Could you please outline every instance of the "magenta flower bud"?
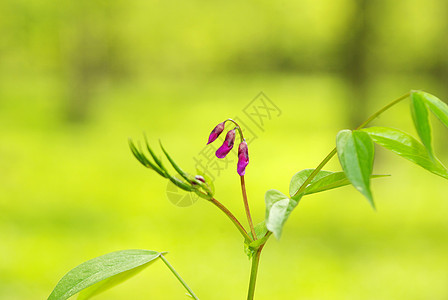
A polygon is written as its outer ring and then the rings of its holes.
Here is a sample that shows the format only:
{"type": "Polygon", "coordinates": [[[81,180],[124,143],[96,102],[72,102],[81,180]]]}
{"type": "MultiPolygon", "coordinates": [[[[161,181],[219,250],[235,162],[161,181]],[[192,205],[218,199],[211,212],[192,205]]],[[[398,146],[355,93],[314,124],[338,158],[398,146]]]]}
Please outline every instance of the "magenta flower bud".
{"type": "Polygon", "coordinates": [[[223,132],[225,126],[225,122],[221,122],[223,123],[219,123],[212,131],[209,137],[209,139],[207,145],[211,143],[217,139],[219,135],[223,132]]]}
{"type": "Polygon", "coordinates": [[[224,142],[220,148],[216,151],[216,156],[219,158],[224,158],[230,151],[233,147],[235,139],[235,129],[231,129],[233,130],[228,131],[224,142]]]}
{"type": "Polygon", "coordinates": [[[240,144],[238,150],[238,156],[237,171],[240,176],[241,176],[245,175],[245,170],[249,162],[248,149],[247,143],[244,139],[240,144]]]}
{"type": "Polygon", "coordinates": [[[204,177],[200,175],[196,175],[195,178],[195,179],[200,181],[204,183],[205,183],[205,181],[204,177]]]}

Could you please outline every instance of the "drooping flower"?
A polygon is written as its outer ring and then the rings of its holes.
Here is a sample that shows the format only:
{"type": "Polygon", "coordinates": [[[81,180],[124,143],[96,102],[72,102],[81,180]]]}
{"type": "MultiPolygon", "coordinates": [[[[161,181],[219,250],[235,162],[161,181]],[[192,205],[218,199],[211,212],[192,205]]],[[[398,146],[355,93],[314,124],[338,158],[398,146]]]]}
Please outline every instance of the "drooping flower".
{"type": "Polygon", "coordinates": [[[211,143],[217,139],[219,135],[223,132],[225,126],[225,122],[221,122],[223,123],[219,123],[212,131],[209,137],[207,145],[211,143]]]}
{"type": "Polygon", "coordinates": [[[240,176],[241,176],[245,175],[245,170],[249,162],[248,149],[247,143],[244,139],[240,144],[238,150],[238,156],[237,171],[240,176]]]}
{"type": "Polygon", "coordinates": [[[219,158],[224,158],[230,151],[233,147],[235,139],[235,129],[231,129],[233,130],[228,131],[226,135],[225,140],[221,147],[216,151],[216,156],[219,158]]]}

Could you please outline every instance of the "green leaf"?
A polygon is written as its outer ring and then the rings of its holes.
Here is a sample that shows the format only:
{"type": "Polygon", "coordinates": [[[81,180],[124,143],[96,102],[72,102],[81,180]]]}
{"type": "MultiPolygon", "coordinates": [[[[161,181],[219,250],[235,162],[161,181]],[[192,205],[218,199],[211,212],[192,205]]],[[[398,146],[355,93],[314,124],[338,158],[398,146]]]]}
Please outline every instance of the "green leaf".
{"type": "Polygon", "coordinates": [[[166,178],[165,172],[161,169],[160,169],[154,164],[149,160],[147,158],[135,145],[131,139],[129,139],[128,142],[129,142],[129,146],[133,154],[140,163],[146,167],[152,169],[157,172],[161,176],[166,178]]]}
{"type": "Polygon", "coordinates": [[[165,149],[162,144],[161,141],[159,141],[160,145],[161,148],[167,158],[173,167],[178,173],[178,174],[188,182],[191,182],[191,175],[190,175],[182,170],[178,164],[174,161],[165,149]]]}
{"type": "Polygon", "coordinates": [[[252,259],[253,255],[256,253],[256,249],[262,245],[267,239],[266,234],[268,230],[266,226],[265,221],[261,221],[263,222],[258,223],[254,228],[257,239],[249,244],[245,240],[245,249],[244,247],[245,252],[248,256],[249,259],[252,259]]]}
{"type": "Polygon", "coordinates": [[[448,106],[447,104],[436,97],[428,93],[421,91],[416,91],[412,93],[417,97],[423,99],[433,114],[447,127],[448,127],[448,106]]]}
{"type": "MultiPolygon", "coordinates": [[[[142,266],[158,258],[161,254],[157,251],[134,249],[136,250],[125,250],[113,252],[87,261],[76,267],[67,273],[58,283],[48,298],[48,300],[64,300],[91,286],[116,275],[142,266]]],[[[98,286],[98,292],[107,288],[107,282],[104,287],[98,286]]],[[[123,276],[126,278],[116,278],[119,282],[114,282],[118,283],[131,276],[123,276]]],[[[91,295],[96,294],[93,289],[91,295]]]]}
{"type": "MultiPolygon", "coordinates": [[[[344,172],[328,172],[331,173],[317,180],[313,180],[311,184],[305,189],[305,195],[313,194],[316,193],[348,185],[351,183],[347,178],[344,172]]],[[[371,178],[377,178],[391,176],[389,175],[372,175],[371,178]]]]}
{"type": "Polygon", "coordinates": [[[425,100],[420,93],[411,93],[411,112],[414,125],[421,140],[423,144],[427,150],[430,157],[434,160],[434,154],[432,146],[431,127],[429,121],[428,109],[425,104],[425,100]]]}
{"type": "Polygon", "coordinates": [[[437,159],[433,160],[429,155],[424,146],[414,138],[408,134],[396,129],[384,127],[371,127],[362,130],[370,135],[374,142],[412,162],[435,174],[448,179],[448,171],[437,159]]]}
{"type": "Polygon", "coordinates": [[[164,166],[163,165],[162,160],[157,157],[152,149],[149,145],[146,135],[144,135],[144,136],[146,147],[148,151],[153,158],[156,163],[160,168],[162,170],[166,170],[164,166]]]}
{"type": "Polygon", "coordinates": [[[257,239],[260,239],[264,237],[268,231],[266,225],[265,221],[263,221],[259,223],[254,227],[254,229],[257,239]]]}
{"type": "Polygon", "coordinates": [[[372,206],[374,208],[373,198],[370,187],[370,178],[373,170],[374,150],[374,145],[372,140],[368,134],[362,131],[341,130],[337,135],[336,141],[338,157],[341,165],[347,177],[355,188],[364,195],[372,206]]]}
{"type": "MultiPolygon", "coordinates": [[[[290,181],[289,192],[290,196],[292,197],[297,193],[299,189],[314,170],[315,169],[304,169],[294,174],[290,181]]],[[[315,176],[311,182],[312,183],[332,173],[328,171],[320,170],[316,176],[315,176]]]]}
{"type": "Polygon", "coordinates": [[[110,289],[119,284],[136,275],[151,264],[154,260],[150,262],[135,268],[118,274],[101,281],[88,287],[81,291],[76,299],[79,300],[86,300],[107,290],[110,289]]]}
{"type": "Polygon", "coordinates": [[[279,239],[281,235],[283,226],[292,211],[297,205],[300,199],[300,198],[291,199],[286,196],[277,190],[268,190],[265,195],[266,210],[266,214],[265,219],[267,229],[272,232],[277,239],[279,239]]]}

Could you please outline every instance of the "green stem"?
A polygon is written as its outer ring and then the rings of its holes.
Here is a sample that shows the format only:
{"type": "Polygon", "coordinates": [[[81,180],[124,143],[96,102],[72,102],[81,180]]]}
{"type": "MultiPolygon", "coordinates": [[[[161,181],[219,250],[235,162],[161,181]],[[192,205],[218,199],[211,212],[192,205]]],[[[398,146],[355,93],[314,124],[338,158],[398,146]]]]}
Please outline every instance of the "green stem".
{"type": "MultiPolygon", "coordinates": [[[[324,159],[317,167],[308,177],[298,190],[293,196],[297,195],[303,192],[308,185],[314,178],[318,173],[338,151],[335,147],[324,159]]],[[[410,96],[410,93],[406,93],[406,94],[401,96],[390,103],[372,115],[365,121],[354,130],[357,130],[361,129],[364,127],[384,112],[396,104],[410,96]]]]}
{"type": "Polygon", "coordinates": [[[244,140],[243,133],[241,128],[237,122],[232,119],[228,118],[230,119],[228,119],[223,122],[227,122],[228,121],[234,123],[236,125],[240,135],[241,143],[244,140]]]}
{"type": "Polygon", "coordinates": [[[196,300],[200,300],[199,299],[194,293],[184,280],[181,277],[174,268],[166,259],[161,253],[160,256],[160,257],[167,266],[175,276],[181,283],[185,288],[191,296],[193,298],[196,300]]]}
{"type": "Polygon", "coordinates": [[[240,176],[241,182],[241,186],[243,198],[244,205],[247,218],[252,235],[254,240],[258,239],[257,238],[252,220],[249,206],[247,197],[245,184],[244,175],[242,176],[240,176]]]}
{"type": "Polygon", "coordinates": [[[257,249],[257,250],[255,254],[252,259],[251,270],[249,288],[248,293],[247,300],[252,300],[254,299],[255,287],[257,277],[259,262],[261,252],[264,246],[264,244],[257,249]]]}
{"type": "Polygon", "coordinates": [[[248,234],[244,228],[235,216],[222,204],[217,200],[214,198],[213,198],[209,201],[211,202],[220,209],[223,213],[227,215],[227,216],[237,228],[243,236],[245,238],[246,242],[251,243],[253,240],[248,234]]]}
{"type": "Polygon", "coordinates": [[[298,190],[292,197],[303,192],[308,185],[314,178],[318,173],[331,159],[337,152],[337,150],[335,147],[325,158],[314,170],[308,177],[298,190]]]}

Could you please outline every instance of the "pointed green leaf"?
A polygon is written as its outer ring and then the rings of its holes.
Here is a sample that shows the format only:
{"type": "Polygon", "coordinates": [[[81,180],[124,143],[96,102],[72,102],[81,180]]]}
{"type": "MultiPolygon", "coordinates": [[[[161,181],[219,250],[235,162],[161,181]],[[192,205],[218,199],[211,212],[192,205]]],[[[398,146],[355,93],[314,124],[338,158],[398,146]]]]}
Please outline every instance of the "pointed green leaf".
{"type": "Polygon", "coordinates": [[[160,146],[165,155],[173,167],[178,173],[178,174],[188,182],[190,182],[191,179],[189,174],[183,171],[171,157],[168,153],[163,146],[161,142],[159,142],[160,144],[160,146]]]}
{"type": "Polygon", "coordinates": [[[79,300],[86,300],[107,290],[110,289],[119,284],[136,275],[150,265],[154,260],[150,262],[135,268],[118,274],[108,278],[88,287],[81,291],[76,299],[79,300]]]}
{"type": "Polygon", "coordinates": [[[149,145],[146,135],[144,135],[144,136],[146,147],[148,151],[156,163],[160,168],[162,170],[166,171],[165,167],[163,165],[162,160],[157,157],[152,149],[149,145]]]}
{"type": "Polygon", "coordinates": [[[281,235],[283,226],[292,211],[297,205],[300,199],[291,199],[286,196],[277,190],[268,190],[265,195],[266,210],[266,214],[265,219],[267,229],[272,232],[277,239],[279,239],[281,235]]]}
{"type": "Polygon", "coordinates": [[[360,131],[341,130],[337,135],[336,141],[338,157],[341,165],[347,177],[355,188],[359,191],[366,197],[370,204],[374,207],[373,198],[370,187],[370,178],[373,170],[374,150],[374,145],[372,140],[367,133],[360,131]]]}
{"type": "MultiPolygon", "coordinates": [[[[344,172],[331,172],[326,176],[321,178],[321,179],[313,181],[305,190],[305,195],[321,192],[332,189],[333,189],[351,184],[347,178],[344,172]]],[[[372,175],[371,178],[387,177],[391,175],[372,175]]]]}
{"type": "MultiPolygon", "coordinates": [[[[304,169],[294,174],[290,181],[289,192],[290,196],[293,197],[306,180],[311,174],[314,170],[315,169],[304,169]]],[[[328,171],[320,170],[310,183],[312,183],[332,173],[332,172],[328,171]]]]}
{"type": "Polygon", "coordinates": [[[413,122],[421,141],[427,150],[429,155],[433,160],[434,154],[432,146],[431,128],[429,120],[428,110],[425,104],[425,100],[420,93],[411,93],[411,111],[413,122]]]}
{"type": "Polygon", "coordinates": [[[166,178],[165,172],[157,167],[157,166],[150,161],[148,159],[135,145],[131,139],[128,140],[130,148],[133,154],[140,163],[146,167],[152,169],[157,172],[161,176],[166,178]]]}
{"type": "Polygon", "coordinates": [[[87,261],[76,267],[67,273],[58,283],[48,298],[48,300],[64,300],[93,285],[116,275],[142,266],[156,259],[160,256],[160,253],[155,251],[135,249],[136,250],[125,250],[113,252],[87,261]]]}
{"type": "Polygon", "coordinates": [[[418,165],[435,174],[448,179],[448,170],[437,160],[432,160],[424,146],[414,138],[408,134],[396,129],[384,127],[371,127],[362,130],[370,135],[374,142],[418,165]]]}
{"type": "Polygon", "coordinates": [[[423,99],[433,114],[447,127],[448,127],[448,106],[447,104],[436,97],[428,93],[421,91],[416,91],[412,93],[417,95],[415,96],[423,99]]]}

